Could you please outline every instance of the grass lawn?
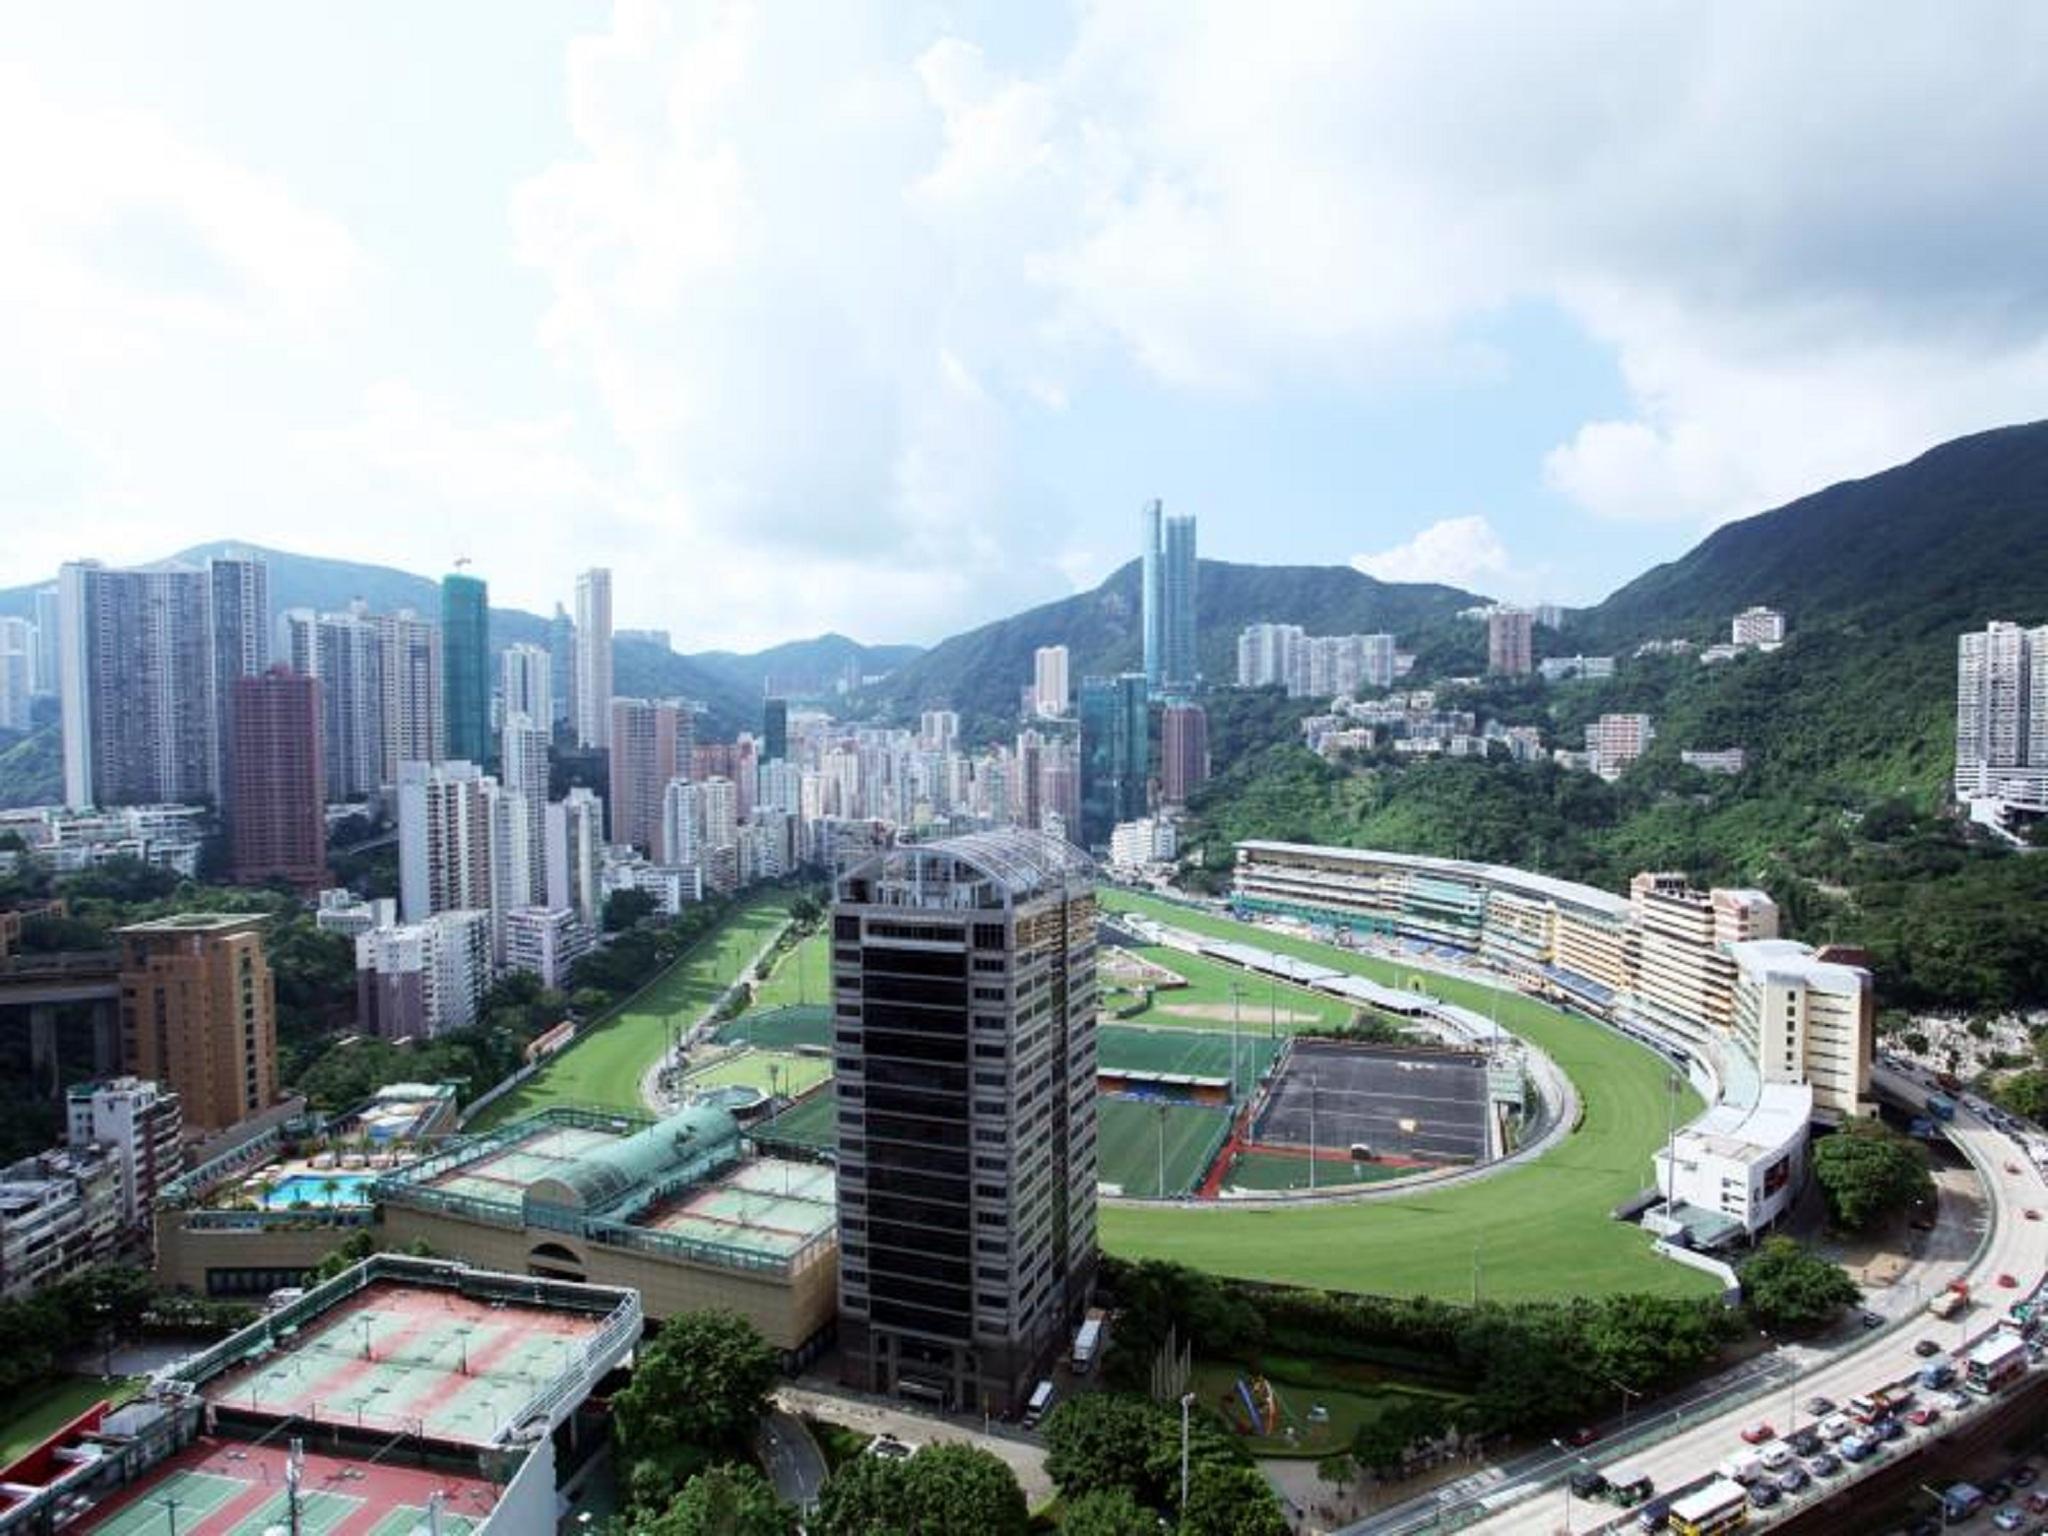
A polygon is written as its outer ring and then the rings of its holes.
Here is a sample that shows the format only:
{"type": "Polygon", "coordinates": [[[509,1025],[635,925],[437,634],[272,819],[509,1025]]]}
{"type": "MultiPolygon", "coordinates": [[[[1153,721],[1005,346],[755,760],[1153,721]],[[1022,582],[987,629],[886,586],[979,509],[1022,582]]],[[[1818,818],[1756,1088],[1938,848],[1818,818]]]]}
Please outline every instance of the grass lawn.
{"type": "Polygon", "coordinates": [[[615,1015],[590,1029],[522,1086],[494,1103],[469,1129],[478,1130],[559,1104],[582,1104],[644,1110],[639,1084],[667,1046],[669,1021],[688,1026],[738,977],[760,948],[787,922],[788,892],[768,890],[737,909],[615,1015]]]}
{"type": "Polygon", "coordinates": [[[785,1050],[800,1046],[828,1047],[833,1040],[830,1007],[814,1004],[752,1011],[726,1023],[716,1033],[714,1038],[721,1044],[743,1044],[771,1050],[785,1050]]]}
{"type": "MultiPolygon", "coordinates": [[[[1225,1180],[1226,1187],[1254,1191],[1306,1190],[1309,1186],[1309,1159],[1284,1154],[1245,1152],[1235,1160],[1225,1180]]],[[[1324,1188],[1340,1185],[1379,1182],[1409,1175],[1419,1169],[1376,1162],[1319,1159],[1314,1170],[1317,1187],[1324,1188]]]]}
{"type": "Polygon", "coordinates": [[[687,1075],[688,1087],[699,1089],[739,1084],[793,1096],[800,1095],[829,1080],[832,1070],[829,1058],[763,1050],[749,1050],[687,1075]]]}
{"type": "Polygon", "coordinates": [[[834,1098],[831,1092],[823,1090],[775,1116],[760,1127],[760,1135],[786,1139],[799,1145],[817,1148],[836,1147],[836,1119],[834,1098]]]}
{"type": "MultiPolygon", "coordinates": [[[[1203,1361],[1195,1366],[1193,1389],[1201,1403],[1243,1439],[1248,1448],[1258,1455],[1317,1457],[1350,1447],[1361,1425],[1377,1418],[1403,1396],[1453,1396],[1405,1386],[1363,1383],[1337,1385],[1334,1377],[1309,1386],[1273,1374],[1267,1377],[1281,1410],[1276,1433],[1269,1436],[1244,1433],[1249,1417],[1235,1386],[1242,1379],[1249,1389],[1259,1372],[1232,1363],[1203,1361]]],[[[1321,1376],[1323,1363],[1312,1373],[1321,1376]]]]}
{"type": "Polygon", "coordinates": [[[1098,1098],[1098,1178],[1132,1196],[1157,1196],[1160,1192],[1162,1108],[1164,1112],[1164,1154],[1165,1192],[1170,1195],[1184,1194],[1194,1187],[1208,1167],[1228,1130],[1228,1117],[1224,1109],[1175,1104],[1164,1105],[1118,1097],[1098,1098]]]}
{"type": "MultiPolygon", "coordinates": [[[[1649,1185],[1651,1156],[1665,1133],[1669,1068],[1658,1056],[1596,1025],[1518,995],[1430,973],[1425,983],[1436,996],[1486,1013],[1497,997],[1500,1020],[1549,1054],[1576,1083],[1583,1102],[1582,1121],[1563,1143],[1535,1163],[1468,1186],[1386,1202],[1277,1211],[1103,1208],[1099,1224],[1104,1247],[1124,1257],[1169,1259],[1221,1274],[1363,1292],[1470,1298],[1476,1253],[1483,1294],[1500,1300],[1638,1291],[1674,1295],[1709,1295],[1715,1287],[1709,1276],[1653,1256],[1647,1233],[1609,1218],[1611,1208],[1649,1185]]],[[[1398,986],[1410,971],[1399,965],[1236,923],[1122,891],[1103,891],[1101,901],[1195,931],[1245,940],[1398,986]]],[[[1687,1086],[1677,1109],[1682,1120],[1700,1112],[1699,1097],[1687,1086]]]]}
{"type": "Polygon", "coordinates": [[[96,1378],[61,1376],[40,1385],[18,1391],[0,1428],[0,1466],[14,1461],[103,1398],[117,1406],[135,1395],[146,1383],[146,1378],[123,1378],[108,1382],[96,1378]]]}
{"type": "Polygon", "coordinates": [[[1189,986],[1156,990],[1150,1008],[1117,1022],[1229,1031],[1232,1021],[1232,984],[1241,988],[1239,1008],[1242,1034],[1273,1032],[1284,1034],[1309,1026],[1336,1027],[1348,1022],[1352,1009],[1338,1000],[1248,974],[1233,967],[1163,946],[1127,946],[1130,951],[1185,977],[1189,986]]]}
{"type": "MultiPolygon", "coordinates": [[[[1098,1063],[1100,1071],[1138,1071],[1228,1078],[1232,1070],[1231,1042],[1227,1031],[1104,1023],[1097,1031],[1098,1063]]],[[[1269,1067],[1282,1046],[1261,1032],[1242,1031],[1238,1044],[1239,1086],[1248,1089],[1269,1067]]]]}
{"type": "Polygon", "coordinates": [[[756,987],[752,1009],[758,1010],[804,1004],[830,1006],[830,969],[829,932],[822,927],[780,956],[768,980],[756,987]]]}

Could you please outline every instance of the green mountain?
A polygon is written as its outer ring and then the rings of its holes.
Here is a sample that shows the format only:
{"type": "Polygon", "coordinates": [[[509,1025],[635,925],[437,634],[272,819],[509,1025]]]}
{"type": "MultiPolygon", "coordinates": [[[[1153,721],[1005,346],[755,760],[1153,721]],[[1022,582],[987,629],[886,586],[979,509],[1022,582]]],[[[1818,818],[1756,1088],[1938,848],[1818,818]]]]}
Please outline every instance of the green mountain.
{"type": "Polygon", "coordinates": [[[1606,710],[1649,712],[1659,733],[1652,750],[1615,785],[1539,763],[1397,760],[1388,752],[1328,765],[1287,739],[1284,728],[1230,762],[1195,808],[1203,859],[1214,869],[1239,837],[1282,837],[1500,860],[1616,888],[1640,868],[1682,868],[1702,881],[1760,883],[1775,894],[1797,936],[1868,944],[1888,1001],[1989,1007],[2048,1000],[2048,950],[2038,939],[2048,902],[2048,859],[2012,853],[1967,830],[1944,809],[1952,761],[1956,634],[1995,618],[2048,622],[2048,422],[1976,434],[1867,479],[1842,484],[1716,531],[1683,558],[1652,570],[1572,619],[1550,648],[1616,653],[1618,676],[1600,684],[1487,683],[1465,701],[1495,719],[1539,726],[1556,745],[1578,746],[1586,722],[1606,710]],[[1690,656],[1633,658],[1635,644],[1654,638],[1726,639],[1729,617],[1755,602],[1784,609],[1791,633],[1784,649],[1707,667],[1690,656]],[[1681,750],[1735,746],[1750,758],[1739,778],[1710,778],[1680,764],[1681,750]]]}
{"type": "Polygon", "coordinates": [[[793,699],[828,699],[836,695],[850,671],[859,677],[880,677],[895,671],[924,653],[915,645],[865,645],[834,632],[809,639],[783,643],[752,654],[718,651],[692,653],[690,661],[724,677],[756,699],[772,695],[793,699]]]}
{"type": "MultiPolygon", "coordinates": [[[[867,695],[867,702],[903,715],[938,706],[958,709],[968,729],[999,730],[1017,717],[1020,692],[1032,682],[1036,648],[1064,643],[1070,649],[1070,674],[1077,689],[1082,676],[1136,669],[1142,663],[1140,564],[1135,560],[1117,570],[1095,588],[955,636],[908,662],[867,695]]],[[[1444,586],[1384,583],[1348,567],[1255,566],[1203,560],[1197,582],[1198,651],[1205,677],[1234,682],[1237,638],[1244,625],[1264,621],[1300,624],[1313,634],[1393,632],[1404,645],[1444,628],[1458,610],[1484,600],[1444,586]]]]}

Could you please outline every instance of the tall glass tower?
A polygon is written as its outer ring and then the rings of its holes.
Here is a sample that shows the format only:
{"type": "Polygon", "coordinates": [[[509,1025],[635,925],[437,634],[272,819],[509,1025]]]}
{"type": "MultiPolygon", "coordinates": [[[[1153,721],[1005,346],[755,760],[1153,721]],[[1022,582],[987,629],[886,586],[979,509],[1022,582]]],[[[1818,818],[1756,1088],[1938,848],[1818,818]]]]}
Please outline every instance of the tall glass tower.
{"type": "Polygon", "coordinates": [[[1160,500],[1154,499],[1145,504],[1141,512],[1141,606],[1143,670],[1148,692],[1157,692],[1162,679],[1165,659],[1164,547],[1162,526],[1163,508],[1160,500]]]}
{"type": "Polygon", "coordinates": [[[1107,843],[1116,823],[1142,818],[1147,809],[1150,762],[1150,711],[1144,674],[1128,672],[1116,677],[1084,677],[1080,694],[1081,762],[1081,842],[1089,848],[1107,843]]]}
{"type": "Polygon", "coordinates": [[[487,583],[477,578],[456,574],[442,578],[442,608],[443,695],[447,757],[484,766],[490,753],[490,681],[487,583]]]}
{"type": "Polygon", "coordinates": [[[1162,657],[1160,675],[1151,681],[1152,692],[1170,697],[1185,697],[1195,692],[1200,678],[1197,642],[1197,551],[1196,520],[1192,515],[1165,519],[1161,583],[1162,614],[1161,631],[1162,657]]]}

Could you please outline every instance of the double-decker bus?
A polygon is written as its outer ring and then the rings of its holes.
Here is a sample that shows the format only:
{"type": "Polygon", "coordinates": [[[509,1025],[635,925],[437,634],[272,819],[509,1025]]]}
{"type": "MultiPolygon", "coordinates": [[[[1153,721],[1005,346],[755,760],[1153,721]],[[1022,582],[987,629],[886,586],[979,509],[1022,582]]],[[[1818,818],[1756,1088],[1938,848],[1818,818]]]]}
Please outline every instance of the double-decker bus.
{"type": "Polygon", "coordinates": [[[1741,1529],[1746,1523],[1750,1506],[1746,1489],[1732,1480],[1718,1478],[1704,1487],[1673,1501],[1668,1516],[1668,1529],[1682,1536],[1718,1536],[1741,1529]]]}

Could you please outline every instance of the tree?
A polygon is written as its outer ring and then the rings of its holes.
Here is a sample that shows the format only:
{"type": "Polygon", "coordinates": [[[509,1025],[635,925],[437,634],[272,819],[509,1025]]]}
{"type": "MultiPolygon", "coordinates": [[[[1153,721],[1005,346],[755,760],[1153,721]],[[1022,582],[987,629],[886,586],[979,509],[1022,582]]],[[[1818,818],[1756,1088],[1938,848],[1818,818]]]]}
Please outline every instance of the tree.
{"type": "Polygon", "coordinates": [[[2037,1123],[2048,1113],[2048,1072],[2038,1068],[2026,1068],[2001,1079],[1993,1088],[1993,1097],[2007,1109],[2037,1123]]]}
{"type": "Polygon", "coordinates": [[[603,929],[607,933],[621,933],[658,911],[659,901],[652,892],[629,888],[615,891],[605,899],[602,916],[603,929]]]}
{"type": "Polygon", "coordinates": [[[866,1536],[872,1532],[907,1532],[911,1529],[910,1496],[905,1462],[861,1454],[837,1470],[826,1483],[820,1495],[818,1509],[808,1528],[818,1536],[866,1536]]]}
{"type": "Polygon", "coordinates": [[[617,1435],[635,1501],[644,1507],[665,1498],[709,1453],[743,1451],[780,1369],[776,1352],[745,1319],[729,1311],[707,1310],[682,1314],[666,1323],[642,1352],[630,1382],[613,1399],[617,1435]]]}
{"type": "Polygon", "coordinates": [[[1271,1486],[1261,1472],[1251,1464],[1208,1462],[1191,1469],[1188,1498],[1179,1523],[1179,1536],[1289,1536],[1290,1527],[1271,1486]]]}
{"type": "Polygon", "coordinates": [[[1149,1399],[1126,1393],[1103,1392],[1080,1395],[1061,1402],[1047,1417],[1042,1428],[1047,1448],[1046,1471],[1068,1501],[1093,1492],[1122,1489],[1134,1491],[1146,1503],[1157,1503],[1158,1491],[1138,1481],[1163,1432],[1172,1430],[1177,1451],[1177,1426],[1168,1412],[1149,1399]]]}
{"type": "Polygon", "coordinates": [[[1922,1151],[1875,1120],[1854,1121],[1814,1145],[1812,1167],[1835,1224],[1852,1231],[1866,1230],[1892,1214],[1932,1197],[1935,1188],[1922,1151]]]}
{"type": "Polygon", "coordinates": [[[336,1277],[371,1255],[375,1250],[374,1239],[368,1231],[357,1230],[328,1252],[313,1269],[311,1277],[316,1284],[336,1277]]]}
{"type": "Polygon", "coordinates": [[[1061,1536],[1159,1536],[1159,1517],[1141,1504],[1124,1489],[1097,1489],[1068,1502],[1060,1526],[1061,1536]]]}
{"type": "Polygon", "coordinates": [[[1323,1456],[1316,1463],[1317,1476],[1323,1481],[1332,1485],[1340,1495],[1359,1473],[1359,1462],[1349,1451],[1338,1451],[1323,1456]]]}
{"type": "Polygon", "coordinates": [[[795,1512],[777,1498],[772,1487],[753,1466],[723,1462],[691,1477],[660,1517],[635,1523],[632,1536],[795,1536],[798,1527],[795,1512]]]}
{"type": "Polygon", "coordinates": [[[955,1443],[928,1447],[907,1461],[861,1455],[839,1470],[826,1485],[811,1529],[819,1536],[1006,1536],[1024,1536],[1029,1518],[1022,1492],[1005,1462],[978,1448],[955,1443]]]}
{"type": "Polygon", "coordinates": [[[1739,1272],[1745,1306],[1756,1324],[1775,1332],[1793,1334],[1810,1332],[1830,1322],[1841,1308],[1857,1301],[1861,1295],[1854,1281],[1840,1266],[1812,1254],[1788,1237],[1768,1238],[1739,1272]]]}

